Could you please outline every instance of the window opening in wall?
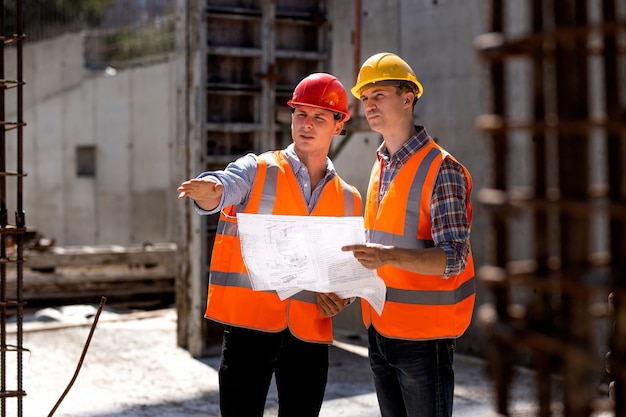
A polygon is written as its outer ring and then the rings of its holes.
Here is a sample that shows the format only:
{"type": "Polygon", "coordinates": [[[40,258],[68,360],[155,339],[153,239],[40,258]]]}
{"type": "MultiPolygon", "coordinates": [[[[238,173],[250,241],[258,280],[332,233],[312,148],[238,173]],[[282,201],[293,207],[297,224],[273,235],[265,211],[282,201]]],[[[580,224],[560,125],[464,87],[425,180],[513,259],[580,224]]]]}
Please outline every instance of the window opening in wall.
{"type": "Polygon", "coordinates": [[[78,146],[76,149],[76,175],[79,177],[95,177],[96,173],[96,147],[91,145],[87,146],[78,146]]]}

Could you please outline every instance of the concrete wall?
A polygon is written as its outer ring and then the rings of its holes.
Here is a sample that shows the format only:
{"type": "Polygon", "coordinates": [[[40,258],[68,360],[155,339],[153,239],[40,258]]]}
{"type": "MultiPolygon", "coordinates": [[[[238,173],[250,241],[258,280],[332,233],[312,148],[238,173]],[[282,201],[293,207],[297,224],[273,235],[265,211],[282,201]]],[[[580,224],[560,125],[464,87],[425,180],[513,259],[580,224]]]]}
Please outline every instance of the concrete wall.
{"type": "MultiPolygon", "coordinates": [[[[415,123],[426,126],[430,134],[462,163],[467,167],[472,175],[475,190],[473,194],[474,212],[472,243],[477,269],[483,264],[486,256],[486,215],[476,200],[476,194],[489,180],[490,164],[486,139],[474,126],[476,117],[487,110],[484,72],[473,45],[474,38],[487,30],[484,12],[485,1],[479,0],[361,0],[361,33],[355,37],[360,40],[359,64],[377,52],[393,52],[401,56],[411,65],[425,90],[415,109],[415,123]]],[[[355,0],[334,0],[331,15],[333,31],[332,71],[348,89],[354,85],[358,68],[354,65],[355,49],[352,32],[355,26],[355,0]]],[[[349,144],[335,160],[338,171],[364,193],[376,146],[381,142],[379,136],[371,132],[353,134],[349,144]]],[[[353,306],[336,318],[336,326],[343,329],[360,329],[359,306],[353,306]]],[[[482,341],[473,325],[459,342],[461,350],[477,352],[482,350],[482,341]]],[[[484,302],[484,294],[478,286],[477,304],[484,302]]]]}
{"type": "MultiPolygon", "coordinates": [[[[84,69],[82,35],[74,34],[40,43],[27,44],[25,55],[25,121],[25,168],[29,175],[24,181],[27,224],[63,245],[110,243],[137,243],[145,241],[175,241],[177,200],[174,188],[183,178],[175,178],[173,142],[180,103],[176,103],[175,62],[122,71],[111,77],[84,69]],[[76,177],[75,147],[80,145],[95,145],[97,158],[96,176],[91,178],[76,177]]],[[[416,108],[416,123],[421,124],[471,171],[474,182],[474,222],[472,240],[477,268],[485,262],[488,239],[485,214],[476,201],[476,192],[487,184],[490,164],[486,139],[474,127],[475,118],[486,110],[483,70],[472,44],[475,37],[485,31],[484,0],[362,0],[361,33],[355,33],[355,0],[332,0],[328,9],[332,28],[330,70],[350,89],[356,77],[354,39],[360,39],[359,64],[372,54],[383,51],[397,52],[413,67],[425,91],[416,108]]],[[[369,172],[380,137],[372,131],[351,134],[347,145],[335,160],[337,171],[365,195],[369,172]]],[[[363,332],[357,303],[336,318],[337,327],[346,331],[363,332]]],[[[462,350],[480,351],[480,339],[473,325],[460,342],[462,350]]],[[[479,286],[478,305],[485,299],[479,286]]]]}
{"type": "MultiPolygon", "coordinates": [[[[24,130],[24,168],[28,175],[24,180],[24,204],[26,208],[26,225],[37,230],[46,237],[56,240],[56,245],[117,244],[172,241],[173,204],[177,203],[175,190],[171,190],[172,151],[175,117],[174,62],[110,73],[89,71],[84,66],[83,35],[70,34],[38,43],[27,43],[24,50],[24,119],[27,124],[24,130]],[[96,156],[95,177],[76,176],[76,150],[77,146],[94,146],[96,156]]],[[[7,68],[14,68],[14,51],[9,51],[7,68]]],[[[15,141],[9,141],[9,162],[12,163],[15,141]]],[[[14,107],[7,118],[14,117],[14,107]]]]}
{"type": "MultiPolygon", "coordinates": [[[[483,69],[477,58],[472,42],[476,36],[484,32],[481,0],[448,1],[418,0],[362,0],[361,62],[376,52],[388,51],[399,54],[412,66],[424,88],[424,93],[416,107],[415,123],[424,125],[432,136],[467,167],[472,174],[476,191],[484,186],[487,173],[486,140],[474,127],[476,117],[486,110],[483,83],[483,69]]],[[[354,22],[354,0],[335,2],[332,15],[333,41],[332,70],[348,88],[354,85],[358,68],[354,69],[353,58],[354,46],[350,40],[349,32],[354,22]]],[[[373,160],[372,148],[381,141],[378,135],[368,132],[356,134],[337,160],[338,170],[360,187],[363,178],[368,176],[370,166],[363,160],[373,160]]],[[[475,233],[475,238],[480,239],[479,233],[475,233]]]]}

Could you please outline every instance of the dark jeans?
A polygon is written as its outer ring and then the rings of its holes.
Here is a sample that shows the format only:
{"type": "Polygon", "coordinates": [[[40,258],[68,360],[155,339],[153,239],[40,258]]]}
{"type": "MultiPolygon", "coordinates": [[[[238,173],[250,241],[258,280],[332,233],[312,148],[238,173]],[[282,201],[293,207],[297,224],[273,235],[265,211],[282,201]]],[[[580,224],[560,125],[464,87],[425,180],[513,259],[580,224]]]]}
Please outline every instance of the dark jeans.
{"type": "Polygon", "coordinates": [[[382,417],[450,417],[452,413],[454,390],[453,356],[456,345],[456,339],[447,339],[424,341],[413,341],[387,338],[379,334],[371,325],[368,331],[369,343],[369,357],[382,417]]]}
{"type": "Polygon", "coordinates": [[[228,326],[224,332],[221,362],[219,372],[220,396],[220,409],[223,417],[262,417],[269,388],[274,373],[278,393],[279,417],[317,417],[320,411],[327,381],[328,363],[328,345],[304,342],[294,337],[288,329],[278,333],[269,333],[228,326]]]}

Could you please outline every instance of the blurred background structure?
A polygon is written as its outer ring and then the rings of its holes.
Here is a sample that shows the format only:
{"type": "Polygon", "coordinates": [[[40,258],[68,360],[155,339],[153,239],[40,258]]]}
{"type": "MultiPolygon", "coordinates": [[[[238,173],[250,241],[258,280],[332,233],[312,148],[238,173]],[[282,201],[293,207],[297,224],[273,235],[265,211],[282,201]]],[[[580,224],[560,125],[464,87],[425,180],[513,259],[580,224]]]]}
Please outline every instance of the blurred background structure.
{"type": "Polygon", "coordinates": [[[615,407],[616,416],[626,415],[626,314],[625,245],[623,235],[626,230],[626,173],[624,169],[626,129],[626,49],[623,12],[615,1],[594,2],[563,0],[559,1],[529,1],[528,30],[520,35],[508,30],[505,1],[489,1],[488,32],[475,39],[478,52],[487,63],[489,96],[486,113],[478,119],[478,126],[488,134],[494,164],[491,181],[477,196],[491,212],[492,247],[479,275],[493,299],[480,307],[478,321],[489,337],[490,362],[497,392],[497,411],[507,416],[512,368],[521,353],[537,372],[539,416],[551,416],[555,396],[550,378],[556,374],[562,378],[562,413],[567,416],[586,416],[615,407]],[[525,178],[519,175],[510,144],[516,139],[524,146],[523,155],[516,155],[528,166],[525,178]],[[514,112],[517,98],[513,80],[518,82],[526,98],[526,111],[514,112]],[[521,237],[518,230],[530,231],[527,236],[521,237]],[[611,394],[599,398],[600,389],[611,394]],[[517,69],[525,77],[513,77],[517,69]]]}
{"type": "Polygon", "coordinates": [[[21,6],[19,4],[9,26],[13,29],[7,33],[4,28],[4,17],[0,22],[0,101],[0,413],[4,417],[6,413],[7,399],[15,400],[15,406],[20,416],[22,415],[22,402],[25,392],[23,385],[22,360],[25,351],[21,325],[13,339],[7,336],[7,319],[10,314],[15,315],[20,323],[24,313],[23,278],[24,243],[26,232],[23,199],[23,152],[24,134],[23,95],[24,82],[23,73],[24,23],[21,6]],[[15,381],[7,381],[7,355],[16,355],[15,381]],[[10,45],[16,50],[15,58],[10,72],[5,70],[5,50],[10,45]],[[14,266],[15,284],[14,291],[7,291],[7,269],[10,265],[14,266]],[[6,140],[15,140],[15,154],[6,155],[6,140]],[[11,195],[14,205],[8,205],[7,181],[11,181],[15,193],[11,195]],[[11,103],[16,112],[9,118],[7,114],[7,103],[11,103]],[[14,162],[15,171],[9,171],[7,163],[9,158],[14,162]],[[14,219],[11,223],[9,210],[13,210],[14,219]],[[9,72],[14,77],[6,77],[9,72]]]}
{"type": "MultiPolygon", "coordinates": [[[[596,410],[613,410],[616,416],[625,416],[626,384],[625,225],[626,2],[619,0],[152,0],[66,0],[50,1],[2,0],[2,119],[5,129],[0,141],[0,245],[2,356],[23,351],[20,340],[8,341],[3,325],[29,308],[67,302],[96,302],[106,295],[110,303],[147,308],[175,302],[178,318],[177,343],[198,358],[218,352],[221,328],[203,318],[209,261],[217,218],[197,216],[190,203],[177,201],[176,186],[206,169],[218,169],[243,154],[281,147],[290,141],[288,99],[297,82],[312,71],[329,71],[351,88],[362,61],[376,52],[389,51],[401,55],[415,70],[425,91],[416,108],[415,120],[469,168],[475,182],[472,242],[479,277],[475,323],[459,341],[458,351],[488,359],[497,395],[496,412],[508,416],[514,366],[524,365],[536,372],[538,415],[591,416],[596,410]]],[[[330,153],[340,174],[364,194],[380,136],[370,131],[355,99],[346,135],[335,139],[330,153]]],[[[334,319],[336,328],[360,338],[364,333],[357,302],[334,319]]],[[[28,388],[2,377],[2,408],[23,396],[28,388]]]]}

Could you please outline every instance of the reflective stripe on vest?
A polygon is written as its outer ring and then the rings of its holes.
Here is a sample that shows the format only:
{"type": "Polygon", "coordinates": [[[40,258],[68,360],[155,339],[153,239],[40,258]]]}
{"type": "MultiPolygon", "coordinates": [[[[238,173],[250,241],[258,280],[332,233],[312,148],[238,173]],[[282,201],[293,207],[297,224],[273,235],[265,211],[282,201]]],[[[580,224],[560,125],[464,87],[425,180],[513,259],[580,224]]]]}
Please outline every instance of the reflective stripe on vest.
{"type": "MultiPolygon", "coordinates": [[[[419,211],[412,216],[407,212],[403,228],[404,234],[400,235],[377,230],[367,229],[366,232],[370,242],[380,243],[381,244],[415,249],[433,247],[434,243],[430,240],[416,239],[416,232],[420,220],[419,211]]],[[[412,182],[407,200],[409,207],[420,207],[423,188],[430,167],[433,162],[440,154],[439,149],[433,148],[426,155],[423,162],[419,166],[412,182]]]]}
{"type": "MultiPolygon", "coordinates": [[[[308,291],[302,291],[281,302],[275,291],[253,291],[241,254],[235,207],[222,209],[217,229],[211,266],[206,317],[227,324],[264,331],[275,332],[288,327],[295,336],[303,340],[321,343],[332,343],[332,321],[321,316],[317,305],[315,293],[308,291]]],[[[290,165],[280,151],[263,153],[257,157],[258,163],[257,174],[247,204],[242,210],[247,213],[308,215],[308,209],[290,165]]],[[[361,214],[361,199],[356,190],[337,176],[324,186],[318,202],[311,215],[319,215],[352,216],[361,214]]]]}
{"type": "Polygon", "coordinates": [[[475,279],[473,277],[461,284],[461,286],[453,290],[447,291],[419,290],[404,290],[396,288],[388,288],[386,300],[390,301],[407,304],[434,305],[454,305],[464,300],[475,293],[475,279]]]}
{"type": "MultiPolygon", "coordinates": [[[[229,286],[252,289],[250,280],[247,274],[233,273],[214,271],[211,274],[211,283],[215,285],[229,286]]],[[[290,297],[292,298],[300,301],[317,304],[315,293],[308,291],[302,291],[290,297]]],[[[275,293],[275,291],[263,291],[270,293],[275,293]]]]}
{"type": "MultiPolygon", "coordinates": [[[[343,190],[344,208],[344,216],[353,216],[355,212],[355,208],[354,204],[355,200],[354,195],[354,190],[344,181],[341,178],[340,181],[343,190]]],[[[359,211],[360,213],[360,206],[359,211]]]]}
{"type": "MultiPolygon", "coordinates": [[[[391,337],[413,340],[423,340],[444,337],[458,337],[465,331],[471,319],[475,296],[475,281],[471,248],[465,270],[459,274],[448,278],[437,276],[418,274],[390,266],[379,268],[377,272],[387,285],[386,303],[382,315],[378,314],[362,299],[363,320],[367,327],[372,323],[381,334],[391,337]]],[[[366,208],[365,220],[369,242],[415,249],[433,247],[429,210],[430,199],[442,160],[451,156],[431,140],[407,161],[391,183],[386,196],[379,198],[381,162],[377,161],[372,170],[366,208]],[[404,219],[399,215],[394,213],[404,213],[404,219]]],[[[469,199],[471,188],[471,177],[463,166],[468,182],[468,217],[471,221],[471,203],[469,199]]]]}
{"type": "Polygon", "coordinates": [[[278,165],[274,158],[270,158],[268,154],[264,154],[260,156],[265,162],[268,168],[266,172],[266,176],[258,212],[261,213],[271,213],[273,207],[275,202],[276,194],[278,171],[278,165]]]}

